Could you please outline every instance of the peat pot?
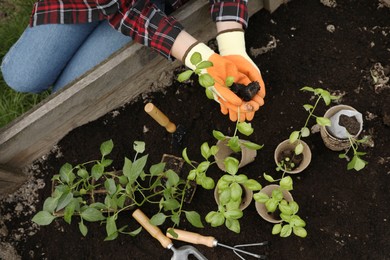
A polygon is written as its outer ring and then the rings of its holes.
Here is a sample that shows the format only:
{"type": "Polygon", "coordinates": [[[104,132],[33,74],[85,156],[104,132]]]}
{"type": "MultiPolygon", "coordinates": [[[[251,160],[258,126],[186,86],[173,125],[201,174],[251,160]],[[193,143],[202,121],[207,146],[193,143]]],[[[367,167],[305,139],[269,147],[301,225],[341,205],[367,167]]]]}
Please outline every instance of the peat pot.
{"type": "MultiPolygon", "coordinates": [[[[280,223],[283,221],[276,213],[278,210],[272,213],[268,212],[268,211],[264,203],[262,203],[255,201],[255,206],[258,213],[263,219],[271,223],[280,223]]],[[[267,194],[270,197],[272,195],[272,191],[275,189],[280,188],[280,186],[275,184],[271,184],[264,187],[263,188],[260,192],[267,194]]],[[[285,200],[289,202],[294,200],[290,192],[286,190],[283,190],[283,196],[285,200]]]]}
{"type": "MultiPolygon", "coordinates": [[[[221,170],[226,172],[225,166],[224,163],[224,159],[229,156],[232,156],[235,152],[227,145],[230,138],[231,137],[225,137],[227,138],[223,140],[219,140],[216,144],[216,145],[219,149],[217,153],[214,157],[216,162],[218,166],[221,170]]],[[[237,167],[241,168],[250,163],[254,161],[258,151],[250,149],[243,145],[241,145],[241,152],[235,154],[239,155],[239,158],[237,158],[239,161],[239,166],[237,167]]],[[[241,140],[240,138],[239,142],[240,144],[248,141],[244,140],[241,140]]]]}
{"type": "Polygon", "coordinates": [[[347,149],[351,146],[350,142],[348,138],[348,132],[350,132],[350,134],[353,138],[357,138],[361,132],[363,127],[363,122],[362,115],[354,108],[350,106],[346,105],[337,105],[332,107],[327,110],[324,116],[325,117],[331,120],[331,126],[321,126],[320,131],[321,137],[326,147],[334,151],[339,151],[347,149]],[[354,119],[354,121],[360,124],[357,129],[353,130],[347,131],[345,127],[339,124],[340,120],[343,115],[348,117],[354,119]]]}
{"type": "Polygon", "coordinates": [[[286,170],[286,172],[292,174],[296,174],[302,172],[310,164],[312,155],[311,152],[310,147],[305,142],[301,140],[297,140],[296,142],[292,143],[287,139],[280,143],[275,150],[274,155],[274,159],[276,164],[280,164],[279,163],[282,159],[284,154],[288,152],[292,153],[294,157],[295,155],[294,150],[298,142],[302,143],[303,147],[304,146],[302,154],[298,155],[301,159],[300,162],[294,169],[290,170],[286,170]]]}

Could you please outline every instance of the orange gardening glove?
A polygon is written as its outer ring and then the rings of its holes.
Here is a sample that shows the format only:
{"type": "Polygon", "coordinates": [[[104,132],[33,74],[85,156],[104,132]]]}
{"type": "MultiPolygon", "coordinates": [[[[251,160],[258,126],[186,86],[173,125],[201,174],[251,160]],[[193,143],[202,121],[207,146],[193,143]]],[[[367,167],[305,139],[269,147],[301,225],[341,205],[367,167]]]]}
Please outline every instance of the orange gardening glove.
{"type": "Polygon", "coordinates": [[[236,65],[231,61],[217,54],[206,45],[202,43],[197,43],[187,51],[183,59],[183,62],[189,69],[196,70],[196,65],[192,64],[191,58],[194,53],[198,53],[201,55],[202,61],[208,61],[212,63],[212,66],[201,70],[201,73],[208,73],[214,80],[214,85],[206,88],[213,94],[213,99],[219,103],[221,107],[221,112],[225,115],[229,113],[229,118],[233,121],[237,121],[239,112],[240,116],[240,121],[244,121],[247,113],[254,113],[253,110],[257,107],[244,106],[243,100],[231,91],[225,84],[226,79],[229,77],[233,77],[235,82],[246,85],[253,81],[244,74],[240,73],[236,65]]]}
{"type": "MultiPolygon", "coordinates": [[[[257,111],[259,107],[264,104],[265,90],[265,85],[261,75],[260,71],[254,62],[250,58],[246,52],[244,30],[240,29],[234,29],[221,32],[217,35],[217,39],[220,55],[227,59],[231,61],[236,65],[239,72],[245,75],[252,81],[256,81],[260,84],[260,89],[256,95],[248,102],[251,107],[258,108],[253,111],[257,111]],[[257,105],[253,104],[257,102],[257,105]]],[[[246,118],[248,121],[252,120],[254,116],[254,112],[250,112],[246,114],[246,118]]]]}

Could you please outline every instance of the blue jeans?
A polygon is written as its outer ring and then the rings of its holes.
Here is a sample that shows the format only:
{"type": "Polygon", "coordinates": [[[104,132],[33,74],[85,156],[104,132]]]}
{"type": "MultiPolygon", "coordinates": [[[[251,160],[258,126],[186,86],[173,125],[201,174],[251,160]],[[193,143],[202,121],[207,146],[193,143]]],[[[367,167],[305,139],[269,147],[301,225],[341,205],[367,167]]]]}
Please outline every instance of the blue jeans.
{"type": "MultiPolygon", "coordinates": [[[[106,59],[112,54],[130,42],[131,38],[122,34],[111,27],[107,21],[102,21],[93,23],[68,25],[60,24],[54,24],[40,25],[32,28],[28,27],[21,36],[4,57],[1,65],[1,69],[5,82],[14,90],[20,92],[39,93],[53,86],[53,91],[56,91],[66,85],[106,59]]],[[[164,10],[164,0],[151,0],[162,10],[164,10]]]]}

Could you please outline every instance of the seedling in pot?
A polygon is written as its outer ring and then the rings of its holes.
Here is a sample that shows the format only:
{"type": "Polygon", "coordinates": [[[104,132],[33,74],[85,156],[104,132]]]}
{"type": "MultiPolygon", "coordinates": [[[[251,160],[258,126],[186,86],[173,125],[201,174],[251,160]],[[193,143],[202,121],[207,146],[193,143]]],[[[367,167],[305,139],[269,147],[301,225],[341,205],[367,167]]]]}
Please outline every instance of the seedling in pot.
{"type": "Polygon", "coordinates": [[[243,208],[241,207],[242,201],[246,196],[250,197],[246,205],[250,203],[252,193],[248,194],[249,192],[261,190],[262,186],[256,180],[250,179],[244,174],[237,174],[239,169],[239,161],[235,158],[231,157],[227,157],[224,161],[227,174],[223,175],[218,181],[216,191],[218,194],[218,211],[211,211],[206,216],[206,222],[210,223],[212,227],[217,227],[224,224],[230,230],[237,233],[240,233],[240,225],[239,220],[243,215],[243,208]]]}
{"type": "Polygon", "coordinates": [[[330,105],[331,101],[340,98],[337,96],[331,95],[328,91],[321,88],[314,88],[306,86],[300,89],[302,91],[312,92],[315,95],[316,99],[314,104],[304,104],[303,107],[308,113],[304,126],[300,129],[292,132],[289,137],[290,143],[294,143],[297,142],[297,144],[294,151],[296,155],[302,154],[303,149],[303,145],[300,141],[302,137],[308,137],[310,134],[310,130],[308,126],[309,122],[311,118],[315,118],[317,124],[321,126],[330,126],[331,123],[329,119],[324,117],[316,116],[314,113],[320,101],[323,100],[326,106],[330,105]]]}
{"type": "MultiPolygon", "coordinates": [[[[279,223],[274,224],[272,231],[272,234],[276,235],[278,234],[282,237],[288,237],[293,233],[298,236],[303,238],[307,236],[307,232],[305,228],[306,222],[297,215],[299,210],[299,206],[297,202],[291,199],[287,200],[283,194],[290,191],[293,189],[293,179],[289,176],[284,176],[287,171],[283,171],[283,174],[281,178],[276,180],[271,176],[265,173],[264,174],[264,178],[268,181],[272,183],[279,182],[279,184],[272,192],[270,196],[262,191],[254,194],[254,200],[259,203],[264,204],[267,211],[271,214],[276,214],[278,211],[281,221],[274,221],[279,223]]],[[[283,167],[281,164],[277,167],[283,167]]]]}

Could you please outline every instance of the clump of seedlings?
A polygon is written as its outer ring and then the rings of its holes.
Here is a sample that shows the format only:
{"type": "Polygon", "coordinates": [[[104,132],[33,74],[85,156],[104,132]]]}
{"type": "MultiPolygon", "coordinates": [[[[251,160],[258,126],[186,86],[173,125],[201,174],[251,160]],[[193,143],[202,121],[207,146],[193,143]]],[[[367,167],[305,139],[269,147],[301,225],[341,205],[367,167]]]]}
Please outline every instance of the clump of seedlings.
{"type": "Polygon", "coordinates": [[[369,163],[361,158],[361,157],[367,153],[363,152],[358,152],[359,145],[363,144],[367,142],[369,137],[367,136],[363,137],[362,139],[358,139],[353,136],[352,134],[348,134],[348,139],[350,143],[350,148],[348,149],[343,153],[339,154],[339,158],[343,158],[348,159],[347,169],[350,170],[355,169],[353,170],[359,171],[363,169],[369,163]],[[348,156],[348,154],[351,150],[352,148],[353,156],[351,160],[349,160],[348,156]]]}
{"type": "Polygon", "coordinates": [[[255,201],[259,203],[264,204],[267,211],[276,221],[272,230],[272,234],[276,235],[278,234],[282,237],[289,237],[292,233],[303,238],[307,236],[307,232],[305,228],[306,222],[298,215],[299,207],[298,203],[292,199],[287,199],[284,193],[289,194],[289,191],[293,190],[293,179],[289,176],[284,176],[286,172],[283,164],[278,165],[279,170],[284,170],[281,178],[276,180],[271,176],[265,173],[263,176],[270,183],[279,182],[277,187],[273,189],[270,195],[267,194],[261,191],[253,195],[255,201]]]}
{"type": "Polygon", "coordinates": [[[56,219],[61,218],[69,224],[77,217],[79,221],[79,229],[84,237],[89,231],[85,222],[100,222],[105,223],[107,235],[106,240],[116,239],[119,234],[137,235],[141,230],[128,231],[127,226],[117,227],[116,220],[121,212],[142,206],[146,203],[154,204],[159,206],[158,212],[152,217],[151,222],[156,225],[160,225],[169,217],[175,226],[179,225],[181,214],[184,212],[188,221],[197,227],[203,227],[199,214],[194,211],[184,211],[183,204],[188,182],[182,179],[172,170],[165,170],[165,162],[152,165],[147,173],[145,167],[148,159],[148,155],[139,156],[145,151],[145,142],[135,141],[133,146],[135,153],[133,161],[125,157],[122,171],[114,171],[108,170],[113,161],[107,157],[111,152],[114,146],[111,139],[102,143],[100,147],[101,160],[94,160],[73,166],[67,163],[62,166],[58,174],[53,176],[53,190],[51,196],[44,201],[43,209],[34,216],[32,220],[39,225],[49,225],[56,219]]]}

